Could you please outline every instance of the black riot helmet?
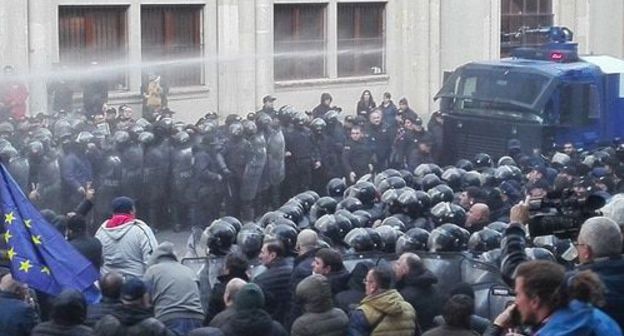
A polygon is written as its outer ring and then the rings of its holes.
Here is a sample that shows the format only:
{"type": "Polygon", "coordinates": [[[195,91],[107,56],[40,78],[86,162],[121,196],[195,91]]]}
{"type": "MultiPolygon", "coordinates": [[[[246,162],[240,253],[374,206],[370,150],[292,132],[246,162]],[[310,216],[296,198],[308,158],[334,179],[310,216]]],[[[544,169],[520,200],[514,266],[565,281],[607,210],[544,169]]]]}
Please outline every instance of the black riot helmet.
{"type": "Polygon", "coordinates": [[[428,242],[428,247],[431,252],[454,252],[463,251],[466,247],[468,238],[466,238],[464,233],[458,225],[447,223],[435,228],[431,233],[428,242]]]}
{"type": "Polygon", "coordinates": [[[227,222],[220,219],[214,221],[204,230],[203,235],[210,254],[221,256],[228,254],[236,239],[236,231],[234,227],[227,222]]]}
{"type": "Polygon", "coordinates": [[[39,141],[32,141],[28,143],[26,147],[28,156],[31,157],[35,158],[36,157],[40,157],[45,154],[45,148],[43,144],[39,141]]]}
{"type": "Polygon", "coordinates": [[[405,214],[406,214],[412,218],[416,218],[424,216],[427,210],[429,209],[431,202],[428,194],[420,190],[416,191],[410,188],[406,188],[406,190],[399,195],[397,201],[405,214]]]}
{"type": "Polygon", "coordinates": [[[310,128],[316,133],[322,133],[325,129],[327,127],[327,123],[323,119],[319,118],[316,118],[312,120],[310,124],[310,128]]]}
{"type": "Polygon", "coordinates": [[[220,219],[231,224],[235,229],[237,233],[241,230],[243,226],[241,222],[236,218],[232,216],[225,216],[220,219]]]}
{"type": "Polygon", "coordinates": [[[349,188],[349,191],[346,196],[350,197],[354,197],[360,200],[365,206],[365,207],[369,207],[373,205],[377,197],[377,192],[374,185],[370,182],[366,182],[362,181],[363,182],[358,182],[349,188]]]}
{"type": "Polygon", "coordinates": [[[378,189],[379,193],[383,195],[387,190],[394,189],[400,189],[406,187],[407,185],[405,181],[402,177],[398,176],[392,176],[394,177],[389,177],[381,181],[378,185],[378,189]]]}
{"type": "Polygon", "coordinates": [[[346,235],[344,240],[346,244],[350,247],[356,252],[363,252],[372,251],[376,249],[377,247],[370,236],[368,232],[365,228],[355,228],[346,235]]]}
{"type": "Polygon", "coordinates": [[[372,227],[374,223],[374,219],[371,213],[368,212],[364,210],[358,210],[352,213],[357,218],[359,223],[358,227],[372,227]]]}
{"type": "Polygon", "coordinates": [[[436,186],[443,183],[438,176],[432,173],[429,173],[424,176],[421,181],[422,190],[427,191],[436,186]]]}
{"type": "Polygon", "coordinates": [[[501,182],[509,180],[514,178],[514,170],[508,165],[500,165],[496,170],[494,174],[495,179],[499,182],[501,182]]]}
{"type": "Polygon", "coordinates": [[[391,216],[386,218],[382,221],[381,226],[389,226],[394,228],[402,232],[406,232],[406,226],[404,222],[399,218],[397,217],[391,216]]]}
{"type": "Polygon", "coordinates": [[[491,167],[493,166],[493,161],[489,154],[483,153],[477,153],[474,158],[473,160],[474,168],[478,170],[491,167]]]}
{"type": "Polygon", "coordinates": [[[380,226],[375,228],[375,232],[379,235],[383,243],[382,242],[383,247],[382,251],[388,253],[394,253],[396,245],[398,238],[404,234],[402,232],[392,227],[388,226],[380,226]]]}
{"type": "Polygon", "coordinates": [[[347,187],[345,182],[344,179],[340,178],[332,178],[328,183],[326,189],[327,187],[327,194],[331,197],[335,197],[342,198],[347,187]]]}
{"type": "Polygon", "coordinates": [[[463,175],[464,171],[458,168],[454,167],[450,167],[444,171],[441,177],[442,182],[443,181],[450,187],[455,191],[459,191],[461,187],[461,176],[463,175]]]}
{"type": "Polygon", "coordinates": [[[228,131],[231,136],[237,138],[242,137],[244,130],[242,124],[239,122],[235,122],[231,124],[230,124],[228,128],[228,131]]]}
{"type": "Polygon", "coordinates": [[[113,142],[118,146],[122,146],[126,144],[131,141],[130,135],[128,132],[121,130],[115,132],[112,137],[113,142]]]}
{"type": "Polygon", "coordinates": [[[250,260],[255,259],[259,254],[262,247],[264,238],[264,234],[262,230],[257,225],[253,224],[256,228],[251,228],[245,227],[238,233],[237,238],[237,244],[241,250],[246,256],[250,260]]]}
{"type": "Polygon", "coordinates": [[[363,209],[364,207],[363,203],[358,199],[354,197],[347,197],[338,203],[336,209],[339,210],[343,209],[352,212],[363,209]]]}
{"type": "Polygon", "coordinates": [[[482,185],[481,175],[479,172],[472,170],[474,171],[468,171],[462,175],[461,180],[462,188],[466,188],[472,186],[477,187],[481,187],[482,185]]]}
{"type": "Polygon", "coordinates": [[[336,210],[337,202],[334,198],[330,197],[322,197],[316,201],[310,210],[310,221],[313,223],[318,219],[324,215],[329,214],[333,214],[336,210]]]}
{"type": "Polygon", "coordinates": [[[92,143],[95,139],[95,138],[91,132],[86,131],[82,131],[77,135],[76,140],[75,138],[76,143],[85,145],[89,143],[92,143]]]}
{"type": "Polygon", "coordinates": [[[446,202],[442,202],[434,206],[431,210],[431,218],[435,225],[438,226],[447,223],[451,223],[459,225],[464,225],[466,216],[465,210],[458,205],[452,203],[446,202]]]}
{"type": "Polygon", "coordinates": [[[339,220],[345,221],[347,219],[343,218],[337,218],[340,216],[330,215],[329,214],[321,217],[315,222],[314,227],[323,237],[330,239],[334,246],[340,243],[345,236],[349,232],[345,230],[346,226],[339,225],[339,220]]]}
{"type": "Polygon", "coordinates": [[[303,208],[305,213],[308,213],[313,205],[315,204],[316,200],[316,198],[311,194],[307,192],[303,192],[295,196],[294,198],[298,200],[301,204],[303,208]]]}
{"type": "Polygon", "coordinates": [[[140,133],[138,137],[138,141],[143,144],[146,145],[152,144],[154,142],[155,138],[153,133],[145,131],[145,132],[140,133]]]}
{"type": "Polygon", "coordinates": [[[354,214],[346,210],[337,210],[334,214],[336,217],[339,224],[348,228],[346,231],[349,232],[352,228],[359,227],[362,225],[362,218],[354,215],[354,214]]]}
{"type": "Polygon", "coordinates": [[[427,230],[420,228],[413,228],[408,230],[405,234],[398,238],[395,249],[396,254],[400,256],[402,254],[406,252],[410,252],[427,251],[427,246],[430,234],[427,230]]]}
{"type": "Polygon", "coordinates": [[[257,127],[255,122],[250,120],[245,120],[242,122],[244,135],[249,137],[255,135],[257,132],[257,127]]]}
{"type": "Polygon", "coordinates": [[[455,167],[456,167],[463,170],[467,172],[470,171],[474,170],[474,166],[471,161],[470,161],[466,159],[459,159],[455,165],[455,167]]]}
{"type": "Polygon", "coordinates": [[[158,136],[159,137],[166,137],[172,134],[172,133],[174,126],[174,122],[172,118],[162,118],[155,123],[153,129],[154,134],[158,136]]]}
{"type": "Polygon", "coordinates": [[[272,229],[271,235],[277,239],[281,242],[287,255],[293,256],[297,254],[296,250],[295,250],[297,238],[298,233],[296,229],[288,225],[284,224],[278,224],[272,229]]]}
{"type": "Polygon", "coordinates": [[[506,231],[505,230],[509,227],[509,224],[506,223],[501,221],[495,221],[497,222],[493,222],[487,225],[488,228],[496,231],[502,234],[506,231]]]}
{"type": "Polygon", "coordinates": [[[334,110],[328,110],[323,116],[324,122],[325,120],[327,124],[334,124],[338,122],[338,112],[334,110]]]}
{"type": "Polygon", "coordinates": [[[404,169],[399,171],[401,175],[401,177],[405,182],[406,186],[413,188],[416,188],[416,179],[413,174],[413,173],[407,170],[404,169]]]}
{"type": "Polygon", "coordinates": [[[290,202],[288,202],[281,207],[280,206],[279,211],[283,213],[285,218],[290,220],[295,223],[299,223],[299,222],[303,217],[303,209],[300,203],[290,202]]]}
{"type": "Polygon", "coordinates": [[[184,145],[189,143],[190,141],[190,135],[185,131],[178,131],[173,137],[173,141],[178,145],[184,145]]]}
{"type": "Polygon", "coordinates": [[[502,238],[502,234],[492,229],[486,227],[473,233],[470,238],[468,244],[468,248],[471,252],[476,253],[480,253],[489,251],[494,249],[500,247],[500,243],[502,238]]]}
{"type": "Polygon", "coordinates": [[[263,228],[265,228],[270,224],[274,223],[277,219],[281,218],[285,218],[286,215],[283,212],[279,211],[270,211],[268,212],[267,212],[262,216],[258,222],[259,225],[263,228]]]}
{"type": "Polygon", "coordinates": [[[454,191],[449,186],[444,184],[440,184],[428,190],[428,194],[431,200],[431,205],[435,205],[442,202],[452,202],[454,199],[454,191]]]}
{"type": "Polygon", "coordinates": [[[485,168],[481,171],[481,175],[483,183],[482,185],[485,187],[493,187],[498,185],[496,177],[496,172],[498,171],[494,168],[488,167],[486,168],[485,168]]]}
{"type": "Polygon", "coordinates": [[[426,163],[424,163],[417,166],[414,171],[414,176],[418,178],[421,178],[428,174],[434,173],[430,165],[426,163]]]}
{"type": "Polygon", "coordinates": [[[401,195],[403,191],[408,188],[403,188],[401,189],[391,189],[384,192],[381,198],[382,203],[383,203],[385,208],[389,214],[393,214],[402,213],[403,209],[401,205],[398,201],[399,196],[401,195]]]}
{"type": "Polygon", "coordinates": [[[293,122],[295,126],[302,127],[305,125],[308,120],[308,116],[304,113],[303,112],[299,112],[295,114],[293,118],[293,122]]]}

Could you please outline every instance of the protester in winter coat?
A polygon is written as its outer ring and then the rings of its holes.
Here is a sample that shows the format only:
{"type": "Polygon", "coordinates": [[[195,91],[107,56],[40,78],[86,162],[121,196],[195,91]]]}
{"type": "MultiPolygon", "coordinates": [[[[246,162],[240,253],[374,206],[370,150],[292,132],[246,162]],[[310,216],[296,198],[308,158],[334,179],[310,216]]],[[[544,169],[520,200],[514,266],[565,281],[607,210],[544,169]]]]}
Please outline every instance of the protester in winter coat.
{"type": "Polygon", "coordinates": [[[474,311],[474,303],[473,299],[465,295],[460,294],[452,297],[445,303],[443,315],[445,322],[445,324],[434,329],[428,331],[423,334],[423,336],[475,336],[479,335],[471,329],[471,317],[474,311]]]}
{"type": "Polygon", "coordinates": [[[151,228],[145,223],[135,217],[135,211],[134,202],[130,199],[126,197],[118,197],[112,201],[113,216],[108,220],[103,223],[94,236],[102,243],[104,262],[101,269],[102,275],[113,271],[117,271],[125,277],[142,277],[146,270],[149,257],[151,256],[157,246],[157,241],[151,228]]]}
{"type": "Polygon", "coordinates": [[[267,270],[259,275],[253,280],[263,291],[267,301],[267,311],[271,314],[272,318],[281,323],[285,321],[291,308],[292,300],[289,284],[292,271],[292,266],[285,258],[285,251],[281,243],[277,240],[270,240],[265,242],[261,250],[259,258],[267,270]]]}
{"type": "Polygon", "coordinates": [[[296,300],[303,304],[304,314],[295,320],[291,330],[291,336],[340,336],[346,334],[348,322],[348,317],[342,310],[333,307],[331,291],[331,287],[327,278],[322,275],[315,274],[306,278],[297,286],[296,295],[296,300]]]}
{"type": "Polygon", "coordinates": [[[135,278],[131,278],[126,280],[121,289],[121,298],[122,304],[117,310],[101,319],[94,328],[96,336],[133,336],[137,335],[146,336],[175,336],[175,334],[168,330],[165,325],[154,317],[152,311],[149,307],[149,298],[146,285],[142,280],[135,278]]]}
{"type": "Polygon", "coordinates": [[[265,302],[262,289],[256,284],[250,283],[241,288],[235,299],[235,313],[232,317],[221,329],[225,336],[285,336],[288,334],[279,323],[273,320],[269,314],[264,310],[265,302]]]}
{"type": "Polygon", "coordinates": [[[361,302],[357,309],[351,314],[348,331],[349,336],[371,335],[376,336],[380,335],[407,336],[420,335],[420,329],[418,325],[416,313],[413,307],[401,297],[398,291],[390,288],[392,277],[392,271],[381,267],[376,267],[369,271],[366,277],[366,296],[361,302]]]}
{"type": "Polygon", "coordinates": [[[248,262],[244,256],[238,252],[232,252],[225,256],[225,263],[223,273],[217,277],[218,282],[213,287],[209,294],[209,299],[206,306],[204,308],[206,313],[203,325],[208,325],[214,317],[223,311],[227,307],[224,297],[226,290],[226,285],[233,279],[237,278],[247,282],[249,279],[246,273],[248,269],[248,262]]]}
{"type": "Polygon", "coordinates": [[[0,329],[4,335],[11,336],[28,336],[37,322],[37,316],[34,307],[25,302],[24,296],[27,291],[26,287],[22,284],[14,280],[12,276],[7,269],[0,277],[0,329]]]}
{"type": "Polygon", "coordinates": [[[177,334],[184,335],[194,329],[201,327],[204,316],[200,301],[197,275],[189,268],[181,264],[176,257],[173,244],[169,242],[163,242],[156,249],[150,260],[150,264],[143,278],[150,291],[150,295],[154,307],[155,317],[162,322],[171,330],[177,334]]]}
{"type": "Polygon", "coordinates": [[[368,272],[374,265],[372,262],[362,261],[357,264],[352,271],[347,285],[348,289],[341,291],[334,296],[334,302],[337,307],[349,314],[351,310],[355,309],[360,302],[366,295],[364,282],[368,272]]]}
{"type": "MultiPolygon", "coordinates": [[[[209,324],[210,327],[221,328],[230,321],[236,312],[234,305],[234,301],[236,296],[242,287],[248,283],[240,278],[233,278],[226,284],[225,291],[223,298],[225,305],[225,309],[212,318],[209,324]]],[[[203,324],[206,325],[206,319],[203,324]]]]}
{"type": "Polygon", "coordinates": [[[102,296],[101,302],[88,306],[87,311],[87,318],[85,324],[90,327],[94,327],[97,322],[103,317],[114,312],[114,311],[118,309],[121,304],[120,295],[123,278],[118,272],[111,272],[100,277],[99,284],[102,296]]]}
{"type": "Polygon", "coordinates": [[[405,301],[409,302],[416,311],[418,318],[418,322],[423,330],[429,330],[433,325],[433,320],[435,316],[442,312],[443,299],[435,285],[438,280],[430,271],[426,269],[420,258],[416,254],[407,252],[401,255],[395,264],[395,274],[397,281],[396,287],[399,292],[405,301]]]}
{"type": "Polygon", "coordinates": [[[87,305],[84,296],[76,290],[69,289],[60,293],[57,297],[53,299],[52,305],[51,320],[37,325],[32,331],[31,335],[36,336],[88,336],[93,335],[93,330],[82,324],[85,322],[87,311],[87,305]]]}

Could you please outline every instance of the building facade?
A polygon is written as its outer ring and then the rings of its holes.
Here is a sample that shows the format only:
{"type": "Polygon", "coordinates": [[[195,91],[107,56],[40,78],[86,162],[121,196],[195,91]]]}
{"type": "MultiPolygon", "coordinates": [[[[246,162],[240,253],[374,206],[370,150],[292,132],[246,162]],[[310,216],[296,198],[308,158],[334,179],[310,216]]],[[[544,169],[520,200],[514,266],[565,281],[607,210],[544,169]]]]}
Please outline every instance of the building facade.
{"type": "Polygon", "coordinates": [[[158,73],[170,88],[168,106],[177,113],[176,118],[191,122],[212,110],[223,116],[231,113],[244,114],[257,110],[264,95],[273,94],[278,98],[277,105],[290,104],[301,110],[311,109],[318,104],[321,92],[330,92],[346,113],[355,113],[355,106],[363,90],[370,89],[376,101],[387,91],[393,93],[393,98],[406,97],[415,111],[426,117],[437,108],[433,97],[442,84],[445,72],[469,61],[499,58],[515,46],[536,43],[532,38],[516,33],[525,28],[534,28],[556,24],[572,29],[583,53],[624,57],[624,2],[619,0],[243,0],[4,0],[0,2],[0,66],[13,65],[29,84],[31,114],[48,110],[48,83],[55,77],[66,76],[75,82],[77,107],[80,105],[80,83],[100,76],[109,82],[111,106],[128,103],[140,112],[142,87],[148,74],[158,73]]]}

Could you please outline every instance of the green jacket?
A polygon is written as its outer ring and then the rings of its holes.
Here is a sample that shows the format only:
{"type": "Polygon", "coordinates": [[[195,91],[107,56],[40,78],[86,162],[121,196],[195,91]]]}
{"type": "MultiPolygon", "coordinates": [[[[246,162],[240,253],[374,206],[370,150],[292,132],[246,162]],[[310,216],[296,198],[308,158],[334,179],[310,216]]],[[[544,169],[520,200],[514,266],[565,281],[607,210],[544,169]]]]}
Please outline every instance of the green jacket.
{"type": "Polygon", "coordinates": [[[365,297],[361,302],[357,309],[362,312],[370,329],[370,335],[377,336],[389,335],[394,336],[410,336],[420,334],[420,329],[417,323],[416,313],[413,307],[403,299],[399,292],[393,289],[374,295],[365,297]]]}

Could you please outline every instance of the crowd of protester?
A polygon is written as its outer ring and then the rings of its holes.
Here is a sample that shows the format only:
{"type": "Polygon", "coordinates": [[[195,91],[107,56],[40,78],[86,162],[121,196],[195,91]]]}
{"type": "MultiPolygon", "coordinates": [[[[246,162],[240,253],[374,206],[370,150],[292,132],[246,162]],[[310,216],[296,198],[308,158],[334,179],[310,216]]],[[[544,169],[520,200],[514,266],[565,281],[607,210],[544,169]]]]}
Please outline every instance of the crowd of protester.
{"type": "MultiPolygon", "coordinates": [[[[15,279],[6,268],[0,274],[0,329],[7,335],[507,335],[620,335],[624,320],[623,200],[624,146],[614,145],[587,151],[568,143],[559,152],[542,153],[510,139],[507,156],[495,160],[484,152],[441,168],[438,164],[442,147],[442,115],[433,113],[427,127],[403,97],[395,107],[388,92],[377,107],[370,91],[365,90],[352,115],[333,105],[331,95],[323,92],[320,104],[307,114],[290,106],[274,109],[275,97],[264,96],[262,109],[243,118],[229,114],[221,126],[218,115],[211,112],[193,124],[176,122],[164,99],[152,96],[139,120],[126,104],[116,109],[104,105],[89,113],[62,110],[29,118],[7,113],[0,124],[0,158],[29,198],[102,275],[98,283],[102,296],[100,302],[88,306],[82,293],[70,289],[53,298],[43,298],[15,279]],[[439,269],[428,269],[426,259],[434,255],[459,255],[483,266],[493,274],[494,284],[510,289],[516,297],[493,316],[480,316],[474,282],[447,283],[439,269]],[[580,220],[577,227],[566,227],[567,238],[547,232],[536,235],[535,211],[546,211],[558,218],[557,206],[534,209],[534,200],[573,199],[577,209],[592,195],[607,201],[604,207],[580,220]],[[199,273],[183,264],[172,243],[157,241],[155,231],[167,228],[179,230],[192,226],[189,250],[206,258],[199,273]]],[[[151,77],[149,87],[158,94],[158,77],[151,77]]]]}

